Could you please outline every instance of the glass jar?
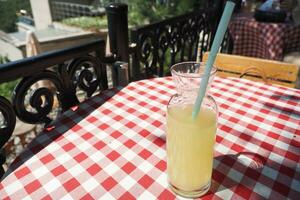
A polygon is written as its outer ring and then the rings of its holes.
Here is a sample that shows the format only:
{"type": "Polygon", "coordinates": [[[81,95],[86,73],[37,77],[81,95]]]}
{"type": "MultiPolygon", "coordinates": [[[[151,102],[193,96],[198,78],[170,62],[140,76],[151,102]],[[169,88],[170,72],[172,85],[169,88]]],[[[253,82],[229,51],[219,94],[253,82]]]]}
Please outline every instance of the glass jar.
{"type": "MultiPolygon", "coordinates": [[[[217,117],[218,115],[217,106],[212,96],[207,94],[204,99],[198,116],[193,120],[192,115],[193,105],[197,96],[201,81],[204,76],[204,63],[187,62],[177,64],[171,67],[171,71],[178,93],[171,98],[167,107],[167,169],[169,185],[175,193],[185,197],[195,198],[204,194],[208,191],[210,186],[213,163],[213,153],[215,140],[215,136],[217,128],[217,117]]],[[[216,68],[213,68],[209,78],[208,91],[212,82],[216,72],[216,68]]]]}

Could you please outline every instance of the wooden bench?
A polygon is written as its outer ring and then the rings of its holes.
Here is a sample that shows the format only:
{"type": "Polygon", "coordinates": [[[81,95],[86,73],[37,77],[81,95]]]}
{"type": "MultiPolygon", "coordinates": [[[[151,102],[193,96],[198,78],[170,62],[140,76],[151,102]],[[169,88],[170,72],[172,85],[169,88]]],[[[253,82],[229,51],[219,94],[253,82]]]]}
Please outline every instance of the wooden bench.
{"type": "MultiPolygon", "coordinates": [[[[295,88],[295,83],[297,79],[297,75],[300,68],[294,64],[291,64],[282,62],[263,59],[242,56],[223,54],[219,53],[216,58],[214,65],[218,68],[217,75],[223,77],[237,77],[244,78],[256,81],[261,81],[267,83],[276,84],[295,88]]],[[[206,62],[208,58],[209,52],[206,52],[203,57],[203,62],[206,62]]]]}

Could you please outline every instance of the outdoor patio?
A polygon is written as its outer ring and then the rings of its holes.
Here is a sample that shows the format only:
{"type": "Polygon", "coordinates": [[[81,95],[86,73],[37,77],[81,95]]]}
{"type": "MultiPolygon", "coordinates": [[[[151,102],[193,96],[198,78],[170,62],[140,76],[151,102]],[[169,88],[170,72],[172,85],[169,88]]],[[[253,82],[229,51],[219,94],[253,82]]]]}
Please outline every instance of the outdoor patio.
{"type": "MultiPolygon", "coordinates": [[[[43,16],[44,23],[35,22],[43,26],[51,24],[52,28],[44,28],[31,31],[36,43],[30,48],[37,51],[29,56],[27,51],[26,32],[3,34],[6,40],[13,38],[9,43],[20,50],[24,58],[0,65],[0,84],[16,81],[16,87],[9,98],[0,93],[0,161],[5,173],[0,184],[0,191],[4,196],[16,198],[19,194],[10,191],[8,184],[13,184],[12,175],[21,179],[27,176],[23,171],[29,169],[41,170],[48,167],[44,173],[55,177],[66,190],[55,193],[48,192],[51,198],[62,198],[64,194],[74,196],[73,186],[82,192],[85,184],[64,183],[59,174],[53,175],[52,163],[57,162],[67,170],[78,183],[88,182],[100,173],[103,190],[101,194],[108,194],[116,198],[127,197],[136,198],[149,196],[163,199],[167,197],[176,198],[169,190],[165,182],[166,169],[165,150],[166,136],[163,127],[168,99],[177,92],[171,80],[171,66],[177,63],[191,61],[208,62],[214,40],[224,7],[226,1],[211,1],[201,8],[187,13],[144,25],[132,26],[129,21],[128,5],[124,4],[110,4],[105,10],[75,3],[43,0],[38,4],[51,18],[43,16]],[[77,17],[92,10],[92,16],[106,16],[108,27],[96,32],[76,28],[72,31],[53,28],[53,19],[62,19],[66,17],[77,17]],[[143,195],[128,186],[128,179],[143,192],[143,195]],[[73,159],[70,163],[59,156],[56,160],[54,155],[58,153],[73,159]],[[83,176],[77,176],[73,168],[83,168],[83,176]],[[107,159],[96,162],[97,155],[107,159]],[[129,163],[133,171],[126,171],[129,163]],[[139,165],[146,165],[136,173],[139,165]],[[91,169],[97,165],[101,170],[91,169]],[[111,164],[116,171],[111,173],[111,164]],[[76,8],[76,12],[72,12],[72,7],[76,8]],[[82,177],[91,177],[88,181],[82,177]],[[99,155],[102,150],[107,153],[99,155]],[[38,164],[34,160],[41,160],[38,164]]],[[[299,143],[300,55],[300,27],[289,12],[284,22],[268,22],[255,19],[253,7],[236,0],[239,4],[233,15],[214,61],[216,69],[216,77],[210,92],[216,100],[219,107],[220,117],[216,139],[216,147],[212,177],[213,185],[207,195],[211,198],[215,196],[222,198],[230,194],[230,198],[271,198],[277,195],[282,198],[294,198],[299,195],[297,171],[299,158],[295,149],[299,143]],[[275,170],[279,178],[268,176],[266,169],[275,170]],[[223,183],[220,177],[224,177],[230,184],[223,183]],[[259,174],[262,179],[254,179],[254,174],[259,174]],[[288,165],[288,172],[281,169],[288,165]],[[268,181],[277,186],[268,186],[268,181]],[[288,175],[290,181],[284,181],[288,175]],[[280,163],[278,157],[282,158],[280,163]]],[[[49,180],[42,179],[32,171],[32,179],[39,181],[39,187],[30,184],[24,187],[28,194],[27,187],[32,188],[32,196],[41,197],[47,193],[49,180]],[[43,187],[43,191],[36,192],[43,187]]],[[[92,190],[86,193],[95,198],[101,197],[92,190]]],[[[38,17],[42,14],[32,13],[38,17]]]]}

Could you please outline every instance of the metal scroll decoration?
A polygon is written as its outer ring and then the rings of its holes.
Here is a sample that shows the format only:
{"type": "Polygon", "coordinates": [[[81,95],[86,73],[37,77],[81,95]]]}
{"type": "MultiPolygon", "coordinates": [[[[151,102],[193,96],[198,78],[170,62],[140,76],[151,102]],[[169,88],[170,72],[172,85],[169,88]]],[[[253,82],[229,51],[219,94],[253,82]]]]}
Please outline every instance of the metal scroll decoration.
{"type": "Polygon", "coordinates": [[[161,65],[164,63],[162,62],[165,58],[166,51],[167,51],[170,44],[170,39],[169,41],[170,36],[169,27],[162,27],[157,31],[158,39],[158,54],[161,59],[159,59],[161,65]]]}
{"type": "Polygon", "coordinates": [[[98,59],[92,56],[84,56],[73,60],[73,61],[68,64],[63,64],[59,65],[58,72],[47,70],[37,73],[32,76],[26,77],[19,83],[15,89],[13,96],[13,106],[19,119],[27,123],[35,124],[42,123],[49,124],[53,119],[49,115],[53,109],[54,99],[56,97],[63,111],[79,103],[79,99],[76,95],[76,89],[84,91],[89,98],[98,88],[102,89],[106,89],[105,85],[101,83],[101,78],[105,76],[101,70],[103,68],[102,64],[98,60],[98,59]],[[32,88],[37,82],[42,80],[46,80],[51,82],[54,88],[40,87],[33,89],[32,88]]]}
{"type": "Polygon", "coordinates": [[[2,166],[4,163],[6,159],[5,152],[3,148],[2,148],[7,141],[8,141],[12,134],[15,127],[16,122],[16,118],[15,113],[12,106],[9,101],[5,98],[1,96],[0,97],[0,178],[4,172],[4,170],[2,166]]]}
{"type": "Polygon", "coordinates": [[[107,76],[105,75],[107,74],[103,74],[103,68],[106,66],[103,66],[101,62],[95,57],[91,56],[88,55],[74,60],[68,65],[67,70],[68,75],[72,83],[71,83],[74,87],[79,89],[85,92],[87,97],[89,97],[99,88],[100,90],[107,89],[103,84],[102,86],[101,79],[102,79],[107,76]]]}
{"type": "Polygon", "coordinates": [[[141,45],[141,49],[140,54],[141,62],[143,62],[145,67],[145,73],[149,76],[154,72],[152,71],[156,71],[155,66],[155,60],[152,60],[156,57],[152,54],[156,53],[154,52],[153,51],[155,47],[154,48],[153,40],[150,35],[146,35],[146,34],[140,36],[141,45]]]}
{"type": "Polygon", "coordinates": [[[48,124],[53,120],[48,116],[52,109],[53,109],[54,97],[56,94],[59,101],[64,93],[64,87],[62,82],[56,73],[52,71],[45,70],[41,72],[37,73],[32,76],[26,77],[21,80],[15,89],[13,94],[12,101],[14,109],[18,118],[24,122],[33,124],[42,123],[48,124]],[[37,82],[42,80],[46,80],[49,81],[53,84],[55,88],[55,92],[49,88],[45,87],[38,88],[32,89],[32,88],[37,82]]]}
{"type": "Polygon", "coordinates": [[[15,127],[16,121],[16,116],[12,106],[10,102],[5,98],[1,96],[0,97],[0,111],[1,115],[0,130],[0,147],[2,147],[9,139],[10,138],[15,127]]]}
{"type": "Polygon", "coordinates": [[[178,24],[173,25],[169,28],[170,34],[169,33],[170,37],[169,39],[170,43],[169,49],[170,47],[170,55],[171,57],[169,67],[175,63],[176,61],[176,57],[178,53],[183,49],[180,48],[184,45],[182,45],[183,34],[181,32],[182,24],[180,23],[176,23],[178,24]]]}

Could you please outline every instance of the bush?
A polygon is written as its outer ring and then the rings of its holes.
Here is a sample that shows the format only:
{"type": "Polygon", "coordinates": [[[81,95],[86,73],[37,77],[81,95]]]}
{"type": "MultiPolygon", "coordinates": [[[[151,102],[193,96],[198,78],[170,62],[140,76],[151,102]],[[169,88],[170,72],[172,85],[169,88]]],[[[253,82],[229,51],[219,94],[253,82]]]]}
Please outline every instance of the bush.
{"type": "MultiPolygon", "coordinates": [[[[12,92],[18,81],[16,80],[14,81],[13,81],[5,83],[0,84],[0,96],[4,96],[5,98],[10,99],[11,97],[12,92]]],[[[9,62],[9,60],[7,56],[4,56],[0,55],[0,64],[3,64],[9,62]]]]}
{"type": "MultiPolygon", "coordinates": [[[[205,5],[206,1],[204,0],[187,0],[183,1],[179,0],[170,0],[166,1],[162,0],[159,1],[155,0],[143,1],[145,0],[104,0],[101,6],[106,6],[110,3],[115,2],[120,2],[128,4],[128,20],[129,26],[138,26],[147,24],[159,21],[168,18],[182,14],[193,10],[205,5]]],[[[63,23],[67,25],[79,27],[86,30],[90,30],[97,31],[101,28],[107,28],[107,20],[106,16],[103,17],[80,17],[70,18],[62,20],[62,24],[63,23]]]]}
{"type": "Polygon", "coordinates": [[[62,20],[62,23],[66,24],[66,25],[78,27],[84,29],[84,30],[99,31],[100,28],[106,28],[107,26],[107,20],[106,16],[100,17],[87,17],[86,16],[82,17],[69,18],[62,20]]]}
{"type": "Polygon", "coordinates": [[[160,1],[154,0],[147,1],[139,0],[130,0],[128,6],[129,6],[129,10],[128,15],[129,24],[134,25],[141,25],[155,22],[160,21],[164,19],[183,14],[191,11],[198,8],[204,1],[202,0],[188,0],[183,1],[179,0],[167,0],[169,1],[161,0],[160,1]]]}
{"type": "Polygon", "coordinates": [[[0,84],[0,96],[2,96],[8,99],[11,99],[12,93],[12,92],[17,84],[19,82],[16,80],[14,81],[8,82],[0,84]]]}

